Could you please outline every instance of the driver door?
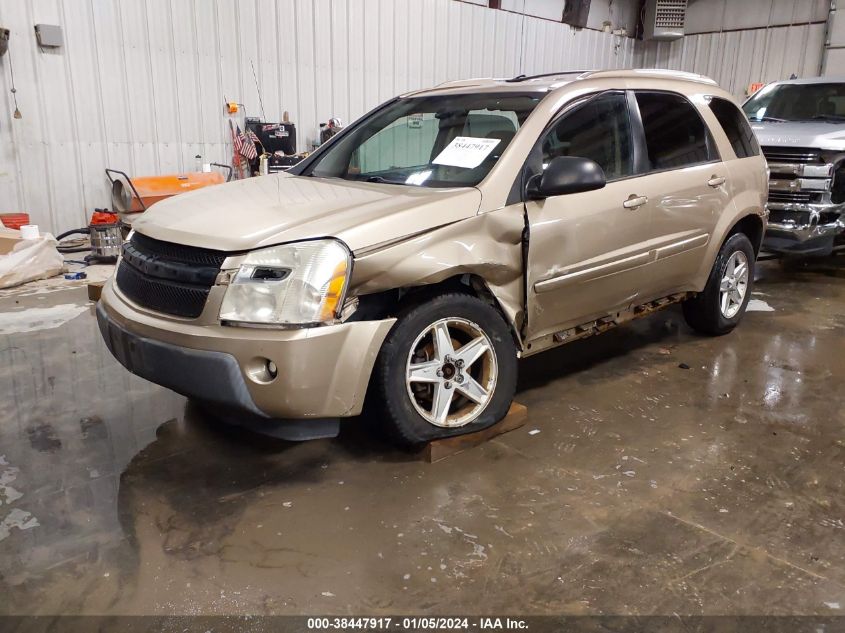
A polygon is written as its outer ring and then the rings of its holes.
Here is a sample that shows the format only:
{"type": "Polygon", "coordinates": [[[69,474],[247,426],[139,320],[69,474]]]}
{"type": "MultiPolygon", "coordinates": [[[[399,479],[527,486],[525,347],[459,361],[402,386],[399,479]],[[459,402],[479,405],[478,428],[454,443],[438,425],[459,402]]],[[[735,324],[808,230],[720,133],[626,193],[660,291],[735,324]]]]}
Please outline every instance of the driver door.
{"type": "Polygon", "coordinates": [[[538,174],[557,156],[578,156],[592,159],[604,169],[607,180],[606,187],[597,190],[526,201],[526,209],[530,232],[527,269],[528,339],[535,339],[630,307],[636,303],[649,256],[650,219],[637,168],[638,158],[633,136],[628,95],[619,90],[594,96],[567,111],[545,131],[529,159],[528,170],[538,174]]]}

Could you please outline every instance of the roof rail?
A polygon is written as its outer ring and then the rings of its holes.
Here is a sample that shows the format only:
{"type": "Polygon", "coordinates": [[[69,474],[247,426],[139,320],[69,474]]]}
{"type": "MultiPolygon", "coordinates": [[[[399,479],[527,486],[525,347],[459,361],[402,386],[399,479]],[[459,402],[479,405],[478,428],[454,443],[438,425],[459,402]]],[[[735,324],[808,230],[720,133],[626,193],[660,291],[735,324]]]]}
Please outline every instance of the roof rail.
{"type": "Polygon", "coordinates": [[[716,81],[709,77],[700,74],[677,70],[652,68],[654,69],[614,69],[587,71],[582,78],[621,77],[641,76],[645,77],[660,78],[665,77],[679,79],[712,85],[718,85],[716,81]]]}
{"type": "Polygon", "coordinates": [[[530,75],[521,74],[509,79],[504,80],[510,83],[515,83],[546,77],[552,77],[566,75],[590,73],[594,71],[582,70],[570,70],[566,71],[562,71],[530,75]]]}

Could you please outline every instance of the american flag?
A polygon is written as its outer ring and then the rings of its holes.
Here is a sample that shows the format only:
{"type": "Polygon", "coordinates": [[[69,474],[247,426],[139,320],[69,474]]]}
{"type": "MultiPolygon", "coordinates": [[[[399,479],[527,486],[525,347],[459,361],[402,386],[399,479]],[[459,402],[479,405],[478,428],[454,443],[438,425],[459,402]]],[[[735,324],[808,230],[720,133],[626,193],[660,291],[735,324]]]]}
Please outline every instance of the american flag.
{"type": "Polygon", "coordinates": [[[234,139],[234,146],[235,152],[243,156],[248,160],[251,161],[257,158],[257,152],[254,141],[255,135],[248,129],[246,137],[238,125],[236,128],[236,133],[234,139]]]}
{"type": "Polygon", "coordinates": [[[255,154],[254,159],[257,155],[257,151],[255,148],[255,143],[262,147],[263,152],[263,146],[260,140],[255,133],[251,130],[247,130],[246,134],[247,138],[250,142],[252,149],[255,154]]]}
{"type": "MultiPolygon", "coordinates": [[[[232,134],[234,150],[235,155],[240,155],[243,148],[243,138],[242,133],[238,125],[232,134]]],[[[231,127],[231,120],[230,125],[231,127]]]]}

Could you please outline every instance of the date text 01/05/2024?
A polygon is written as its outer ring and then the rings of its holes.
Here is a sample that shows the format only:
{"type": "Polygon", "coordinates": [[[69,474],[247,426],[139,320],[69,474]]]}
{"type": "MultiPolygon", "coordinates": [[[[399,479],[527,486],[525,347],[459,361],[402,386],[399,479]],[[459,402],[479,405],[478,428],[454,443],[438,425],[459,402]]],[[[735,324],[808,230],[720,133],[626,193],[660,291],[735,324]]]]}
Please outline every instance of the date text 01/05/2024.
{"type": "Polygon", "coordinates": [[[524,630],[528,628],[527,621],[516,618],[482,617],[470,619],[463,617],[429,617],[423,616],[398,618],[384,617],[377,617],[309,618],[307,622],[307,628],[313,631],[326,630],[397,630],[404,631],[427,630],[524,630]]]}

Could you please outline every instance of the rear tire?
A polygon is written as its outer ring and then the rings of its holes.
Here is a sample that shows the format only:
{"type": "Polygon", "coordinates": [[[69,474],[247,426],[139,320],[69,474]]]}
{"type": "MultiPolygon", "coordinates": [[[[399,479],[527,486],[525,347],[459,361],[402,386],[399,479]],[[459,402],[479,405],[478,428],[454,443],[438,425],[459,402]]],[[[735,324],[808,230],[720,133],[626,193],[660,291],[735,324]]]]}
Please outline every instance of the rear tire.
{"type": "Polygon", "coordinates": [[[398,444],[413,447],[436,439],[475,432],[494,425],[507,414],[515,391],[517,375],[516,348],[507,324],[497,310],[475,296],[454,292],[440,294],[403,310],[382,346],[374,368],[371,394],[375,399],[374,406],[388,432],[398,444]]]}
{"type": "Polygon", "coordinates": [[[743,233],[737,233],[727,239],[720,250],[704,290],[693,298],[683,302],[683,313],[687,324],[699,333],[714,336],[727,334],[735,328],[745,313],[750,296],[754,278],[755,253],[749,238],[743,233]]]}

